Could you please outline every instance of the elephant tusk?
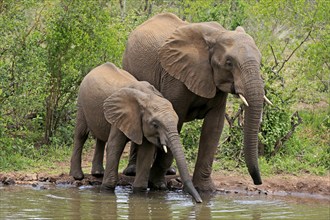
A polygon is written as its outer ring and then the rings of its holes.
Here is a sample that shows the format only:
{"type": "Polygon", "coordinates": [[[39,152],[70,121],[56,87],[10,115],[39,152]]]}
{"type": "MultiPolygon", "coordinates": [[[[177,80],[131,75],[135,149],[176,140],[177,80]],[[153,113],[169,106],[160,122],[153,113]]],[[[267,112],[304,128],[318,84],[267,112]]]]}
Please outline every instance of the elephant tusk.
{"type": "Polygon", "coordinates": [[[241,94],[239,94],[239,96],[245,105],[248,107],[249,105],[247,101],[243,95],[241,94]]]}
{"type": "Polygon", "coordinates": [[[273,104],[264,94],[264,99],[266,102],[267,103],[270,105],[274,105],[273,104]]]}
{"type": "Polygon", "coordinates": [[[166,154],[167,152],[167,146],[165,145],[163,145],[163,149],[166,154]]]}

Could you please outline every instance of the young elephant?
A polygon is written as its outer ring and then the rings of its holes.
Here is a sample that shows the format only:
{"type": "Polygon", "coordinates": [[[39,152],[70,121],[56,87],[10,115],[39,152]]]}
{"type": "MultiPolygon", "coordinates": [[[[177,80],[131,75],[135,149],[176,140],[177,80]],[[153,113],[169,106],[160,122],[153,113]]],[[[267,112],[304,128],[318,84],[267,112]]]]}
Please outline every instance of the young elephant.
{"type": "Polygon", "coordinates": [[[97,67],[85,76],[80,86],[78,97],[78,107],[77,118],[74,137],[74,147],[71,159],[70,175],[77,179],[83,179],[83,173],[81,167],[81,160],[82,148],[90,131],[97,140],[93,164],[92,173],[103,173],[103,163],[104,146],[107,141],[106,164],[102,185],[102,189],[114,189],[118,180],[118,166],[120,157],[127,142],[130,140],[139,145],[143,143],[143,147],[139,147],[137,162],[137,173],[133,185],[134,189],[146,189],[148,186],[148,180],[155,186],[161,188],[165,187],[164,182],[152,182],[154,178],[149,174],[153,161],[156,148],[154,146],[161,147],[166,151],[166,145],[170,148],[171,152],[176,160],[185,190],[191,194],[198,203],[202,201],[191,181],[177,130],[178,118],[170,102],[161,96],[159,92],[147,82],[140,82],[127,72],[118,68],[109,62],[97,67]]]}

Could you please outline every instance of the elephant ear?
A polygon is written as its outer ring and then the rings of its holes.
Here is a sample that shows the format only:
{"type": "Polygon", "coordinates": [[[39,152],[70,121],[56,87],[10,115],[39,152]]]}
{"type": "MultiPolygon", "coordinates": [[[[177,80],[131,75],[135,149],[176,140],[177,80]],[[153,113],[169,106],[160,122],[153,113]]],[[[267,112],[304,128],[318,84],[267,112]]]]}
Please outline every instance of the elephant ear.
{"type": "Polygon", "coordinates": [[[170,75],[184,83],[190,91],[202,97],[211,98],[215,96],[216,92],[216,86],[213,77],[213,71],[210,62],[210,50],[215,43],[216,37],[220,35],[222,31],[226,30],[222,26],[215,22],[203,23],[191,24],[180,27],[174,31],[172,35],[168,38],[159,50],[160,61],[162,66],[170,75]]]}
{"type": "Polygon", "coordinates": [[[107,121],[114,126],[115,126],[120,130],[132,141],[137,144],[142,144],[143,135],[142,128],[142,124],[140,103],[142,99],[148,99],[147,95],[144,93],[132,88],[123,88],[118,91],[110,96],[105,100],[103,105],[104,109],[104,114],[107,121]]]}

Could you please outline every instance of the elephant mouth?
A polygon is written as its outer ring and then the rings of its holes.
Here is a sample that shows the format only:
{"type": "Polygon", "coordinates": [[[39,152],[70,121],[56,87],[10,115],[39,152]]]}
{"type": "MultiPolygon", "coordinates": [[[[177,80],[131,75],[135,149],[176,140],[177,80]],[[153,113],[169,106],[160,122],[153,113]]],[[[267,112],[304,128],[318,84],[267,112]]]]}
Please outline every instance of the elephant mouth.
{"type": "Polygon", "coordinates": [[[167,148],[168,148],[166,144],[167,143],[161,143],[161,142],[160,138],[157,138],[157,142],[156,147],[161,149],[162,150],[166,153],[167,153],[167,148]]]}
{"type": "Polygon", "coordinates": [[[237,95],[238,98],[238,93],[236,91],[234,83],[233,82],[230,89],[230,93],[234,95],[237,95]]]}
{"type": "Polygon", "coordinates": [[[160,138],[157,138],[157,142],[156,147],[161,147],[161,143],[160,138]]]}

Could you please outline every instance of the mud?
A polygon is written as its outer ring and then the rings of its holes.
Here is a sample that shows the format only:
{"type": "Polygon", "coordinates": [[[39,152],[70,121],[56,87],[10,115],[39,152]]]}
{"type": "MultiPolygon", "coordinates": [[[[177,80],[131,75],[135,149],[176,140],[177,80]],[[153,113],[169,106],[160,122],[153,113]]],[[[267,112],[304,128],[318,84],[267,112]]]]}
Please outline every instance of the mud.
{"type": "MultiPolygon", "coordinates": [[[[218,191],[222,193],[233,193],[256,194],[290,196],[294,196],[298,197],[324,199],[330,201],[330,173],[325,176],[319,176],[307,174],[297,175],[280,174],[269,176],[263,176],[263,184],[258,186],[254,185],[250,176],[241,174],[236,172],[226,171],[222,171],[220,172],[212,172],[212,178],[218,191]]],[[[62,185],[73,187],[100,185],[102,181],[102,177],[98,178],[88,174],[85,174],[85,178],[78,182],[68,175],[70,166],[69,161],[57,163],[53,170],[47,169],[40,169],[41,171],[34,173],[18,172],[0,173],[0,185],[30,185],[37,188],[45,189],[62,185]]],[[[167,185],[170,190],[182,189],[182,185],[178,175],[174,175],[170,176],[166,176],[167,185]]],[[[93,149],[83,155],[82,162],[82,166],[85,173],[91,170],[91,163],[93,155],[93,149]]],[[[119,174],[119,181],[118,185],[125,186],[131,186],[135,178],[119,174]]],[[[123,157],[128,157],[129,148],[124,151],[123,157]]]]}
{"type": "MultiPolygon", "coordinates": [[[[270,177],[264,177],[262,185],[257,186],[252,183],[249,176],[238,174],[228,174],[214,173],[212,177],[216,186],[218,191],[222,193],[249,194],[255,194],[289,196],[327,200],[330,201],[330,176],[321,176],[305,175],[301,176],[285,175],[278,175],[270,177]]],[[[0,173],[0,184],[5,185],[30,185],[33,187],[41,189],[46,189],[58,186],[67,186],[71,187],[90,186],[100,185],[102,181],[102,177],[97,177],[87,174],[83,180],[79,181],[75,180],[65,172],[58,175],[50,175],[43,173],[28,174],[16,173],[0,173]]],[[[182,188],[180,177],[176,175],[168,176],[166,175],[167,185],[170,190],[176,190],[182,188]]],[[[120,174],[118,185],[125,186],[131,186],[135,178],[120,174]]]]}

